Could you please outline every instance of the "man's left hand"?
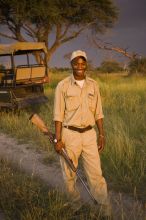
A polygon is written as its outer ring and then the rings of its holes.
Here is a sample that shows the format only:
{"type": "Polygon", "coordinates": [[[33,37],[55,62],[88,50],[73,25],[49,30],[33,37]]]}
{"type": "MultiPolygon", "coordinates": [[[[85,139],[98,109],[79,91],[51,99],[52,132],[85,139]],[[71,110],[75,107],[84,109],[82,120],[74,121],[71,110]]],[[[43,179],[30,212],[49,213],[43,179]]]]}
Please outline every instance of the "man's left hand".
{"type": "Polygon", "coordinates": [[[99,135],[98,138],[98,148],[99,152],[102,152],[104,148],[105,142],[105,137],[103,135],[99,135]]]}

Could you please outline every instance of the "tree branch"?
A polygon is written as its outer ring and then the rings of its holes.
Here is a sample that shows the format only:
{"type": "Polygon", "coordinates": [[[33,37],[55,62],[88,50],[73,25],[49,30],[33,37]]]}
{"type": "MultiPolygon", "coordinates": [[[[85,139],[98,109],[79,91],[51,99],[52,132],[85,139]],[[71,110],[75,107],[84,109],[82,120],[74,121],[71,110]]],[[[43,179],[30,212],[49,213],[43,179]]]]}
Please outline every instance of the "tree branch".
{"type": "Polygon", "coordinates": [[[16,26],[15,34],[18,41],[22,42],[26,42],[28,40],[24,40],[26,39],[22,36],[21,31],[21,27],[20,26],[16,26]]]}
{"type": "MultiPolygon", "coordinates": [[[[83,27],[79,29],[79,30],[74,32],[69,36],[66,37],[60,41],[61,43],[62,44],[75,38],[88,27],[92,25],[94,22],[91,22],[89,23],[83,27]]],[[[63,37],[65,36],[68,30],[71,25],[67,24],[69,25],[67,26],[65,31],[63,37]]]]}
{"type": "Polygon", "coordinates": [[[6,24],[12,33],[15,34],[15,26],[13,22],[11,21],[6,21],[6,24]],[[11,22],[11,23],[10,24],[10,22],[11,22]]]}
{"type": "Polygon", "coordinates": [[[31,27],[27,24],[25,24],[25,26],[24,24],[22,28],[26,31],[27,35],[31,37],[34,41],[36,41],[36,37],[35,34],[36,36],[36,31],[31,27]]]}
{"type": "Polygon", "coordinates": [[[59,40],[61,36],[61,25],[58,23],[56,26],[56,41],[60,41],[59,40]]]}
{"type": "Polygon", "coordinates": [[[22,28],[29,33],[34,34],[36,34],[36,31],[29,25],[28,24],[24,24],[22,28]]]}
{"type": "Polygon", "coordinates": [[[64,32],[60,35],[60,40],[61,38],[62,40],[63,36],[64,38],[67,33],[71,25],[72,24],[67,24],[65,27],[65,28],[64,32]]]}
{"type": "Polygon", "coordinates": [[[60,38],[61,40],[61,26],[62,25],[58,24],[56,26],[56,37],[54,42],[50,48],[48,50],[51,55],[57,48],[58,48],[61,43],[60,38]]]}
{"type": "MultiPolygon", "coordinates": [[[[8,29],[12,32],[14,36],[10,36],[5,34],[3,34],[3,37],[5,37],[16,40],[21,41],[26,41],[23,37],[21,33],[21,29],[22,25],[20,22],[17,24],[11,19],[10,19],[6,21],[6,23],[8,27],[8,29]]],[[[1,35],[2,37],[2,32],[1,35]]]]}
{"type": "Polygon", "coordinates": [[[56,39],[52,46],[48,49],[48,51],[51,55],[60,45],[60,42],[57,40],[56,39]]]}
{"type": "Polygon", "coordinates": [[[112,45],[112,44],[105,42],[104,42],[99,39],[95,40],[94,38],[93,41],[94,46],[95,46],[99,49],[101,49],[113,51],[117,52],[127,57],[132,60],[136,58],[138,56],[140,56],[136,53],[132,53],[128,52],[127,51],[128,48],[122,49],[124,48],[113,46],[112,45]]]}
{"type": "Polygon", "coordinates": [[[47,28],[44,32],[44,41],[47,48],[48,51],[49,43],[49,36],[50,30],[48,29],[47,28]]]}
{"type": "Polygon", "coordinates": [[[0,32],[0,36],[10,39],[18,40],[17,39],[17,38],[11,35],[12,36],[5,34],[4,34],[0,32]]]}
{"type": "Polygon", "coordinates": [[[69,36],[68,36],[60,41],[61,45],[62,44],[66,42],[71,40],[72,39],[76,38],[84,29],[85,28],[81,28],[80,30],[73,33],[69,36]]]}

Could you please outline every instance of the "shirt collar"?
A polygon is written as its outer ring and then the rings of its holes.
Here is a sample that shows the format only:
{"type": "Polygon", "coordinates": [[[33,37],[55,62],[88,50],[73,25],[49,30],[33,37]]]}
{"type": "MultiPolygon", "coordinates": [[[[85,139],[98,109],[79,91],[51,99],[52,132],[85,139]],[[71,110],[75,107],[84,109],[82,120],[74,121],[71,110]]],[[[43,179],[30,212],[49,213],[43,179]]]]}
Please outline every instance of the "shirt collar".
{"type": "MultiPolygon", "coordinates": [[[[72,72],[71,77],[71,83],[72,85],[77,83],[76,82],[76,81],[72,72]]],[[[85,76],[85,82],[88,83],[88,78],[89,77],[85,76]]]]}

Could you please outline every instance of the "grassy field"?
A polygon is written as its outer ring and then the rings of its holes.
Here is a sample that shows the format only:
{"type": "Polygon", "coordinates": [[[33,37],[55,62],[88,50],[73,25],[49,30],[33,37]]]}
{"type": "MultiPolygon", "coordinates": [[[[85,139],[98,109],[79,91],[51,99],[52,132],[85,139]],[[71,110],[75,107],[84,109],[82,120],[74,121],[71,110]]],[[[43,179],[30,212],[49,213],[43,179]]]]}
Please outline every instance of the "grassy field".
{"type": "Polygon", "coordinates": [[[12,168],[10,164],[6,161],[0,159],[0,174],[1,172],[0,179],[0,208],[3,212],[7,220],[66,220],[89,220],[93,219],[91,214],[94,213],[89,205],[86,209],[86,212],[82,212],[77,215],[74,214],[74,210],[72,208],[72,204],[67,199],[65,195],[60,192],[56,189],[51,189],[42,184],[38,179],[29,176],[21,171],[16,167],[12,168]]]}
{"type": "MultiPolygon", "coordinates": [[[[145,203],[146,195],[146,141],[146,94],[145,90],[146,86],[146,78],[137,76],[129,77],[118,75],[100,75],[92,74],[91,76],[98,81],[100,88],[102,98],[104,114],[105,115],[104,124],[106,135],[106,146],[104,151],[101,155],[102,165],[104,175],[109,183],[109,187],[115,190],[127,192],[141,199],[145,203]]],[[[19,139],[20,142],[31,142],[35,148],[47,151],[49,155],[48,161],[56,161],[56,155],[52,147],[48,142],[47,138],[42,135],[28,120],[31,110],[30,108],[29,110],[21,112],[20,115],[16,115],[3,113],[0,114],[0,130],[13,136],[19,139]]],[[[51,81],[50,85],[45,87],[45,91],[49,99],[49,103],[36,109],[51,130],[54,131],[54,125],[52,120],[53,110],[54,89],[59,81],[69,74],[65,72],[51,73],[51,81]]]]}

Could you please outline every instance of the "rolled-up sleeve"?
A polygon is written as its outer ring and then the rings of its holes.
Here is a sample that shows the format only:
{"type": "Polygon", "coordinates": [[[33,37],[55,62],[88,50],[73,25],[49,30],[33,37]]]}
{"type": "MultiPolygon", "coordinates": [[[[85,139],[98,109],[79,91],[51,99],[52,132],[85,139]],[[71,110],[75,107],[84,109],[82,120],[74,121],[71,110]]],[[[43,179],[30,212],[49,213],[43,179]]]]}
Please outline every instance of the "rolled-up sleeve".
{"type": "Polygon", "coordinates": [[[58,84],[55,91],[54,107],[54,113],[53,111],[54,116],[53,119],[54,121],[58,121],[63,122],[64,116],[65,105],[63,92],[62,89],[62,85],[60,84],[58,84]]]}
{"type": "Polygon", "coordinates": [[[101,97],[98,85],[96,87],[96,91],[97,95],[96,93],[97,97],[97,100],[95,114],[95,121],[97,121],[99,119],[104,118],[103,112],[102,108],[101,97]]]}

